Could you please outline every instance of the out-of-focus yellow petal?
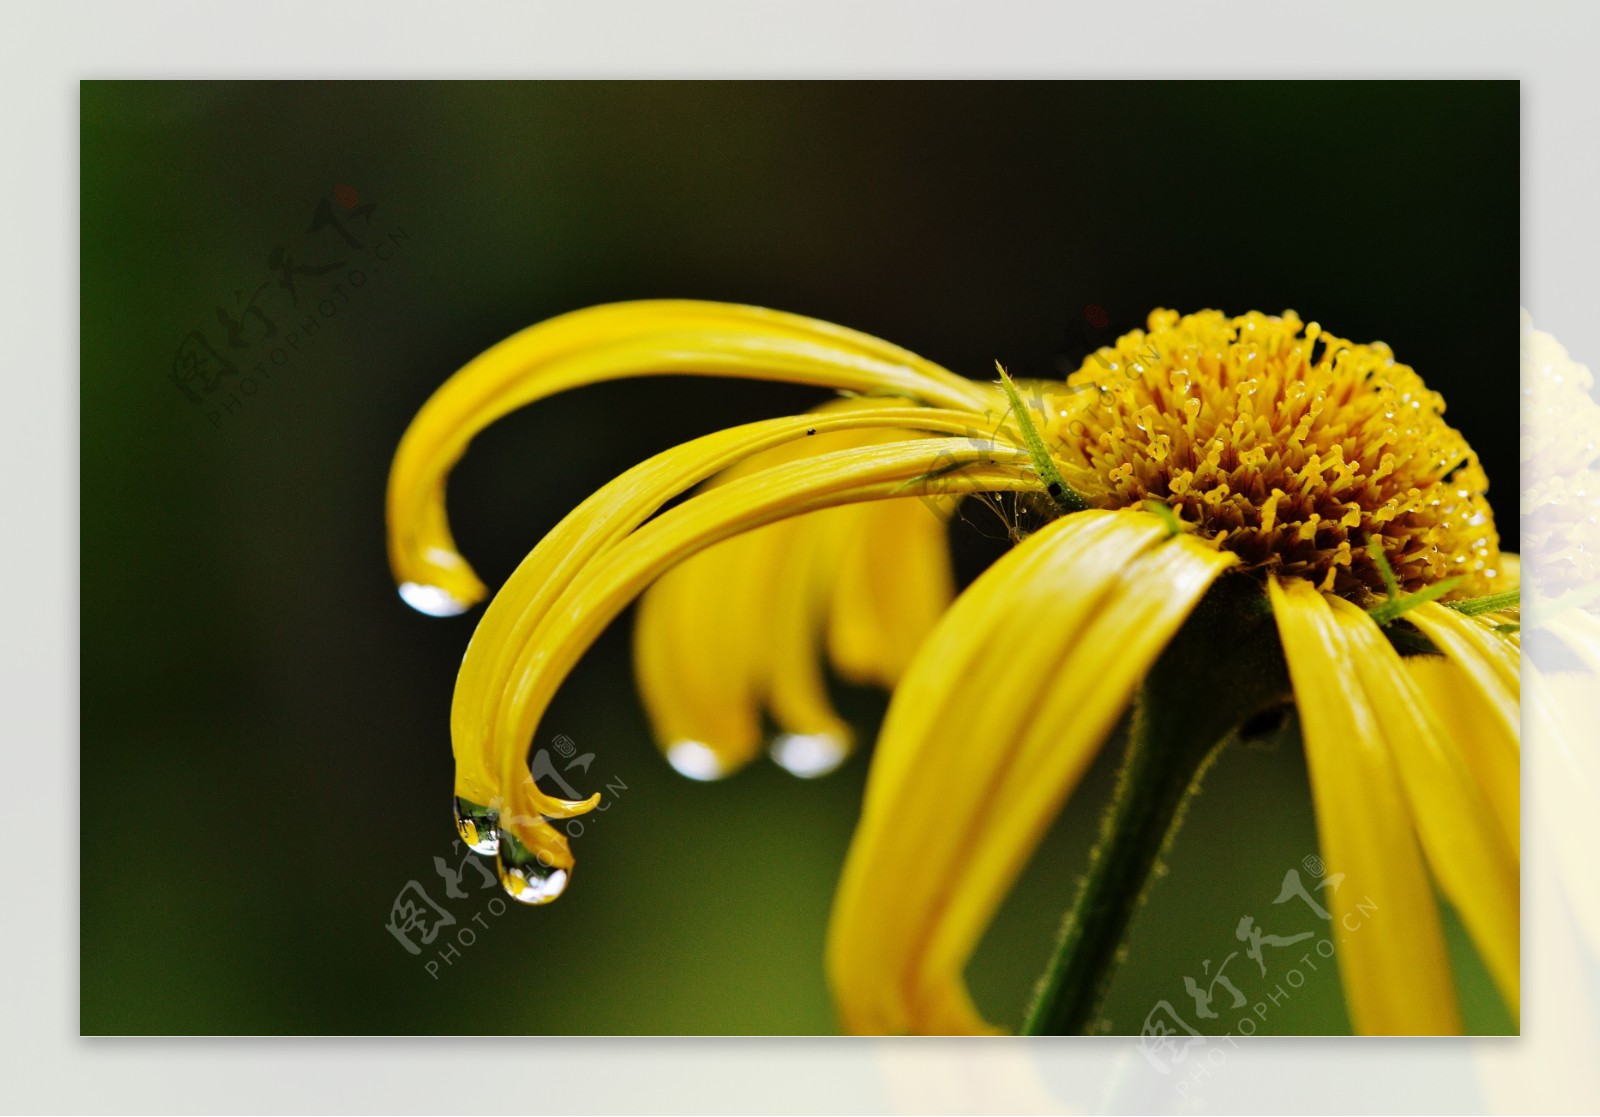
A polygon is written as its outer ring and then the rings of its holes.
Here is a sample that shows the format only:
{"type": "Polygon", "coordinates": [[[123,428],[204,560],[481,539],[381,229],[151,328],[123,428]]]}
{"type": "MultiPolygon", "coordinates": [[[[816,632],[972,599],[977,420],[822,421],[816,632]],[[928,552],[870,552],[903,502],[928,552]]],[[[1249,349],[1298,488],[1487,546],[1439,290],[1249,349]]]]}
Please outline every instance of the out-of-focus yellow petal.
{"type": "Polygon", "coordinates": [[[1234,560],[1187,537],[1167,538],[1167,528],[1154,516],[1127,511],[1082,513],[1054,521],[1004,556],[959,597],[918,653],[892,701],[874,761],[862,815],[838,893],[828,938],[828,974],[846,1029],[860,1034],[990,1032],[970,1001],[961,972],[1001,898],[1077,783],[1146,671],[1217,573],[1234,560]]]}
{"type": "Polygon", "coordinates": [[[1480,792],[1493,811],[1512,854],[1520,858],[1520,750],[1517,736],[1507,730],[1469,675],[1460,666],[1440,656],[1426,655],[1405,658],[1404,666],[1424,700],[1437,734],[1462,756],[1480,792]]]}
{"type": "Polygon", "coordinates": [[[913,495],[936,483],[942,491],[995,491],[1037,489],[1039,483],[1025,451],[969,439],[932,438],[833,452],[734,480],[695,496],[655,518],[581,568],[536,625],[519,652],[497,712],[491,740],[503,801],[502,822],[520,839],[525,829],[542,827],[541,815],[560,818],[592,808],[594,801],[566,805],[542,795],[527,777],[526,754],[532,734],[561,681],[611,620],[651,582],[680,561],[724,539],[788,517],[842,504],[913,495]]]}
{"type": "Polygon", "coordinates": [[[1331,874],[1345,874],[1330,901],[1340,969],[1351,1019],[1358,1033],[1406,1035],[1459,1034],[1461,1027],[1437,905],[1413,828],[1411,812],[1379,715],[1361,681],[1352,639],[1354,622],[1341,616],[1313,586],[1302,579],[1270,580],[1269,592],[1300,715],[1322,854],[1331,874]]]}
{"type": "Polygon", "coordinates": [[[863,507],[835,577],[827,626],[827,644],[831,661],[845,679],[892,689],[909,665],[915,653],[953,599],[955,591],[946,524],[931,506],[918,500],[901,500],[863,507]]]}
{"type": "MultiPolygon", "coordinates": [[[[910,498],[824,509],[727,540],[679,564],[644,593],[634,634],[640,683],[658,738],[676,768],[699,779],[727,775],[755,756],[756,743],[744,727],[758,727],[764,710],[780,731],[772,746],[773,758],[797,775],[817,777],[846,758],[854,735],[832,707],[820,656],[825,627],[831,640],[847,606],[856,660],[835,664],[852,681],[891,681],[953,594],[943,522],[921,499],[910,498]],[[695,593],[702,605],[692,612],[656,607],[654,597],[695,593]],[[738,734],[725,734],[729,713],[712,708],[714,702],[738,702],[738,734]]],[[[904,439],[914,432],[898,428],[858,426],[808,429],[809,435],[750,456],[715,479],[713,485],[822,452],[904,439]]],[[[851,399],[826,403],[813,414],[884,412],[886,400],[851,399]]]]}
{"type": "Polygon", "coordinates": [[[839,519],[838,512],[849,513],[858,508],[826,509],[793,522],[791,535],[781,546],[783,561],[766,567],[780,573],[767,584],[768,606],[766,699],[779,728],[789,737],[832,742],[832,757],[842,760],[852,742],[851,728],[833,711],[821,658],[823,611],[828,585],[843,543],[841,529],[848,529],[849,521],[839,519]]]}
{"type": "Polygon", "coordinates": [[[796,315],[739,305],[681,300],[657,300],[599,306],[556,317],[515,334],[469,362],[432,395],[403,435],[391,468],[387,502],[391,567],[406,599],[423,610],[443,614],[462,611],[485,595],[484,587],[453,543],[445,507],[445,479],[477,433],[507,413],[559,392],[605,380],[661,374],[685,374],[793,381],[870,395],[905,397],[928,405],[981,410],[991,395],[985,389],[909,352],[865,334],[796,315]]]}
{"type": "Polygon", "coordinates": [[[1520,1013],[1520,870],[1516,853],[1455,740],[1438,732],[1441,721],[1377,624],[1361,608],[1341,599],[1331,599],[1335,619],[1398,772],[1424,854],[1446,898],[1456,907],[1513,1015],[1520,1013]]]}
{"type": "Polygon", "coordinates": [[[1494,631],[1491,623],[1482,618],[1470,617],[1439,603],[1427,603],[1408,611],[1404,617],[1422,631],[1445,656],[1466,671],[1505,730],[1519,741],[1520,705],[1520,653],[1517,646],[1494,631]]]}
{"type": "Polygon", "coordinates": [[[518,657],[546,613],[579,573],[670,501],[710,477],[764,451],[791,441],[803,446],[816,440],[806,432],[859,428],[917,430],[955,435],[969,431],[980,416],[936,408],[888,408],[845,410],[762,421],[711,434],[665,451],[629,470],[593,494],[546,535],[507,580],[484,613],[468,647],[458,677],[451,710],[452,744],[457,766],[456,795],[474,803],[492,806],[498,794],[498,775],[490,759],[489,741],[495,714],[518,657]]]}
{"type": "MultiPolygon", "coordinates": [[[[744,765],[760,751],[762,730],[755,682],[740,668],[741,658],[728,652],[743,595],[738,591],[749,570],[747,543],[762,543],[758,532],[726,541],[695,557],[710,564],[685,563],[665,573],[640,600],[634,640],[635,675],[644,705],[670,762],[682,774],[698,779],[716,779],[744,765]],[[727,596],[709,601],[704,591],[721,586],[727,596]]],[[[788,526],[775,524],[761,532],[788,526]]]]}

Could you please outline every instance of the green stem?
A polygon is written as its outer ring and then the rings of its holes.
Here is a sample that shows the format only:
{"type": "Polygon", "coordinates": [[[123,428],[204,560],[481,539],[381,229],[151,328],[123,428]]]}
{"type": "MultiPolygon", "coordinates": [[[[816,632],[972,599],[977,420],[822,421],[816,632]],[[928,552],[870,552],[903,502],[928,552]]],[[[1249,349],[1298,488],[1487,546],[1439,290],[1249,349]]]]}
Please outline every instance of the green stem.
{"type": "Polygon", "coordinates": [[[1095,1031],[1108,990],[1125,950],[1129,929],[1181,821],[1186,804],[1213,758],[1246,720],[1287,700],[1288,686],[1274,627],[1254,582],[1238,577],[1221,579],[1147,677],[1135,705],[1127,752],[1101,838],[1023,1027],[1024,1034],[1087,1035],[1095,1031]]]}
{"type": "Polygon", "coordinates": [[[1026,1034],[1092,1034],[1118,961],[1117,956],[1158,862],[1179,826],[1184,804],[1216,750],[1213,742],[1199,743],[1181,726],[1155,715],[1150,705],[1141,700],[1131,727],[1128,748],[1100,843],[1092,854],[1088,875],[1066,922],[1057,951],[1043,979],[1024,1030],[1026,1034]]]}

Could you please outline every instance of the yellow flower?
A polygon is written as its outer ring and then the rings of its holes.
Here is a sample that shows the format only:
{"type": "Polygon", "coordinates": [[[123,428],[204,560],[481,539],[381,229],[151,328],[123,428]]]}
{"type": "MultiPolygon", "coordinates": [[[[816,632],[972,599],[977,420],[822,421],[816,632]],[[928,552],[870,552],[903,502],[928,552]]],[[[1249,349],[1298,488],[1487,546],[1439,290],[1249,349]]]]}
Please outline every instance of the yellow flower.
{"type": "Polygon", "coordinates": [[[459,812],[468,841],[497,853],[509,892],[536,903],[565,887],[573,855],[553,822],[595,806],[545,794],[528,775],[527,747],[557,687],[602,629],[646,589],[635,648],[647,705],[677,768],[702,777],[728,772],[757,752],[763,709],[785,732],[775,752],[793,771],[820,772],[842,757],[848,732],[828,705],[817,661],[821,645],[844,674],[895,685],[828,934],[827,969],[845,1026],[856,1032],[987,1032],[967,993],[962,971],[1001,899],[1131,702],[1134,710],[1122,790],[1067,939],[1030,1026],[1086,1028],[1141,889],[1192,783],[1243,721],[1291,700],[1299,706],[1323,857],[1344,883],[1328,897],[1351,1017],[1362,1033],[1454,1033],[1460,1026],[1433,886],[1457,908],[1513,1012],[1518,1004],[1518,644],[1501,615],[1516,586],[1515,564],[1502,560],[1477,457],[1441,417],[1443,402],[1381,345],[1354,345],[1285,316],[1154,313],[1144,330],[1093,356],[1063,385],[979,384],[855,331],[771,311],[686,301],[595,307],[528,329],[479,357],[438,390],[405,434],[389,488],[390,557],[405,598],[427,612],[461,611],[485,592],[450,538],[442,497],[447,472],[477,432],[514,407],[602,378],[671,373],[795,380],[866,399],[710,434],[651,458],[590,497],[539,544],[492,600],[466,652],[451,713],[459,812]],[[1044,497],[1057,514],[985,572],[942,613],[950,585],[939,518],[913,498],[1007,491],[1044,497]],[[1357,934],[1340,930],[1359,903],[1388,914],[1357,934]]]}

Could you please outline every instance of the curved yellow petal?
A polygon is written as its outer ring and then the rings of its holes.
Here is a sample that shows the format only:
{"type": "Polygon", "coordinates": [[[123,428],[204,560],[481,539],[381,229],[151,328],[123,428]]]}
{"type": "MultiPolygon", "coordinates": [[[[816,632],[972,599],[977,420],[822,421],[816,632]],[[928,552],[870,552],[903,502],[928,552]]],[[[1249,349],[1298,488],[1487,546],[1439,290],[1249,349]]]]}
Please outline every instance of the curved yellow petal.
{"type": "Polygon", "coordinates": [[[950,557],[947,524],[934,508],[922,501],[900,500],[862,508],[834,578],[827,622],[827,644],[830,660],[845,679],[892,689],[910,664],[915,653],[956,595],[950,557]]]}
{"type": "Polygon", "coordinates": [[[543,538],[506,581],[484,613],[468,647],[458,677],[451,710],[452,745],[457,766],[456,795],[477,804],[493,805],[498,794],[498,776],[489,758],[489,740],[496,711],[520,653],[552,605],[583,569],[672,500],[696,485],[754,455],[789,442],[803,446],[816,440],[806,432],[857,429],[919,430],[950,435],[967,433],[981,417],[973,413],[929,408],[886,407],[873,409],[845,410],[762,421],[716,432],[665,451],[620,475],[584,501],[543,538]]]}
{"type": "Polygon", "coordinates": [[[563,315],[519,332],[469,362],[433,394],[404,433],[391,468],[387,501],[390,565],[406,599],[428,612],[460,612],[485,595],[484,587],[453,543],[445,507],[445,479],[477,433],[509,412],[559,392],[606,380],[649,375],[682,374],[785,380],[870,395],[899,396],[936,406],[981,410],[989,396],[983,388],[905,350],[856,331],[796,315],[739,305],[681,300],[655,300],[599,306],[563,315]]]}
{"type": "Polygon", "coordinates": [[[1520,857],[1521,802],[1520,751],[1517,735],[1508,731],[1470,676],[1459,665],[1441,656],[1423,655],[1406,658],[1403,662],[1412,682],[1421,694],[1437,734],[1455,748],[1473,775],[1474,782],[1495,815],[1512,854],[1520,857]]]}
{"type": "Polygon", "coordinates": [[[829,453],[734,480],[697,495],[646,524],[578,571],[520,648],[496,716],[490,746],[496,758],[500,794],[507,806],[501,814],[516,836],[542,825],[541,816],[559,817],[593,807],[593,801],[567,806],[549,803],[528,778],[525,759],[532,734],[561,681],[604,628],[643,588],[677,563],[719,541],[779,520],[834,505],[912,495],[935,484],[948,491],[1037,489],[1039,483],[1025,452],[969,439],[932,438],[829,453]]]}
{"type": "MultiPolygon", "coordinates": [[[[753,564],[747,561],[747,542],[763,543],[754,532],[712,547],[695,559],[711,561],[709,566],[687,562],[667,572],[640,599],[635,628],[634,652],[636,681],[644,704],[667,758],[680,773],[697,779],[718,779],[750,761],[760,750],[762,730],[757,689],[737,654],[730,654],[729,641],[738,635],[727,630],[746,596],[738,591],[753,564]],[[721,587],[725,597],[708,601],[706,591],[721,587]]],[[[762,532],[787,525],[773,525],[762,532]]]]}
{"type": "MultiPolygon", "coordinates": [[[[634,634],[640,684],[659,740],[678,769],[699,778],[729,774],[754,756],[763,706],[780,731],[772,746],[773,758],[796,774],[816,777],[846,758],[854,735],[831,705],[819,648],[826,630],[830,658],[848,680],[891,683],[953,595],[944,522],[924,500],[908,498],[821,510],[727,540],[681,563],[644,593],[634,634]],[[656,606],[656,596],[679,596],[693,585],[704,605],[691,613],[656,606]],[[739,703],[737,715],[714,706],[739,703]],[[725,733],[731,715],[741,731],[725,733]]],[[[820,452],[902,439],[913,433],[902,428],[854,426],[844,429],[808,429],[808,436],[755,454],[718,476],[713,485],[820,452]]],[[[825,403],[815,414],[884,410],[884,401],[857,399],[825,403]]]]}
{"type": "Polygon", "coordinates": [[[1517,855],[1457,741],[1439,730],[1446,722],[1403,665],[1400,657],[1378,626],[1362,609],[1342,599],[1331,599],[1335,623],[1341,629],[1361,685],[1373,709],[1399,775],[1426,860],[1445,897],[1455,906],[1513,1015],[1520,1013],[1520,868],[1517,855]]]}
{"type": "Polygon", "coordinates": [[[1085,512],[1052,522],[1003,557],[960,596],[917,654],[892,701],[873,763],[863,810],[836,900],[828,938],[828,974],[846,1029],[860,1034],[989,1032],[970,1001],[961,972],[998,903],[1087,767],[1138,683],[1215,576],[1234,560],[1187,537],[1169,538],[1163,522],[1142,512],[1085,512]]]}
{"type": "Polygon", "coordinates": [[[1272,605],[1300,716],[1322,854],[1330,873],[1344,875],[1331,900],[1337,956],[1352,1021],[1358,1033],[1408,1035],[1459,1034],[1461,1026],[1437,905],[1417,842],[1409,805],[1376,708],[1361,681],[1352,640],[1356,626],[1306,580],[1269,580],[1272,605]]]}
{"type": "Polygon", "coordinates": [[[767,585],[768,603],[766,701],[778,726],[789,737],[832,742],[830,753],[842,761],[854,737],[848,725],[833,709],[820,656],[823,606],[842,543],[841,529],[849,527],[848,515],[872,505],[840,509],[827,509],[791,522],[789,537],[778,544],[785,554],[766,568],[782,572],[767,585]]]}
{"type": "Polygon", "coordinates": [[[1485,618],[1470,617],[1441,604],[1430,602],[1409,610],[1404,617],[1424,633],[1444,655],[1467,672],[1503,728],[1519,741],[1520,705],[1520,653],[1517,645],[1499,635],[1485,618]]]}

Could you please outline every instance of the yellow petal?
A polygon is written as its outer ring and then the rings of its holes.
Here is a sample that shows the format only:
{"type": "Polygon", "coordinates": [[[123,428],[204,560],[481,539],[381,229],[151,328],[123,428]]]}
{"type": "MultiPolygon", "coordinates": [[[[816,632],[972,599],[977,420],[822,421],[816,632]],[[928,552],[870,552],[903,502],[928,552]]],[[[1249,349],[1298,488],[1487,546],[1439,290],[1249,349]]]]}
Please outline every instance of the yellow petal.
{"type": "Polygon", "coordinates": [[[1024,490],[1039,487],[1026,452],[970,439],[932,438],[833,452],[735,480],[700,494],[656,517],[581,569],[536,625],[517,655],[495,719],[490,746],[496,758],[500,792],[508,806],[502,813],[520,837],[523,827],[538,827],[540,814],[558,818],[592,808],[594,802],[552,806],[527,777],[525,759],[532,734],[561,681],[607,624],[649,583],[682,560],[723,539],[792,516],[842,504],[911,495],[936,485],[945,491],[1024,490]]]}
{"type": "Polygon", "coordinates": [[[1495,632],[1491,623],[1482,618],[1470,617],[1439,603],[1427,603],[1408,611],[1404,618],[1423,632],[1445,656],[1463,668],[1476,686],[1505,731],[1518,738],[1520,693],[1520,653],[1517,646],[1495,632]]]}
{"type": "Polygon", "coordinates": [[[1520,1012],[1520,869],[1516,853],[1464,756],[1460,742],[1440,730],[1450,715],[1440,716],[1377,625],[1363,610],[1345,600],[1331,599],[1335,618],[1397,770],[1427,862],[1444,895],[1455,906],[1514,1016],[1520,1012]]]}
{"type": "Polygon", "coordinates": [[[954,598],[955,586],[949,553],[947,524],[931,505],[920,500],[900,500],[863,507],[833,582],[826,639],[831,661],[847,680],[893,688],[910,664],[912,657],[954,598]]]}
{"type": "Polygon", "coordinates": [[[1088,512],[1056,520],[1009,552],[959,597],[916,656],[892,701],[874,761],[862,815],[836,901],[828,938],[828,975],[847,1030],[862,1033],[989,1031],[970,1002],[961,971],[999,902],[1087,767],[1140,680],[1216,574],[1234,560],[1187,537],[1169,539],[1162,521],[1139,512],[1088,512]]]}
{"type": "Polygon", "coordinates": [[[835,569],[843,541],[841,530],[849,528],[849,519],[840,520],[859,508],[825,509],[792,522],[789,538],[779,545],[784,551],[782,564],[770,563],[767,570],[778,568],[780,572],[767,586],[768,606],[766,697],[775,721],[786,734],[815,741],[831,741],[833,755],[842,760],[852,741],[852,730],[832,709],[820,655],[823,610],[831,572],[835,569]]]}
{"type": "Polygon", "coordinates": [[[750,567],[747,543],[762,543],[761,534],[788,526],[774,525],[715,546],[696,558],[710,563],[684,563],[663,575],[640,600],[635,629],[635,673],[641,697],[667,758],[680,773],[698,779],[721,778],[757,756],[763,736],[755,682],[741,666],[742,658],[728,648],[738,634],[728,631],[747,597],[740,590],[750,567]],[[706,591],[721,587],[728,597],[709,601],[706,591]]]}
{"type": "Polygon", "coordinates": [[[1460,1033],[1460,1021],[1437,907],[1413,828],[1410,810],[1375,707],[1360,680],[1351,642],[1353,626],[1308,581],[1269,581],[1271,600],[1300,715],[1322,854],[1331,875],[1344,874],[1330,901],[1338,957],[1352,1023],[1360,1034],[1430,1035],[1460,1033]]]}
{"type": "Polygon", "coordinates": [[[552,605],[585,568],[670,501],[710,477],[754,455],[791,441],[803,447],[816,441],[806,432],[882,428],[962,434],[983,417],[938,409],[888,408],[843,410],[757,422],[708,435],[663,452],[628,471],[597,491],[548,533],[510,576],[481,618],[463,660],[452,703],[451,736],[457,766],[456,795],[475,803],[494,805],[500,781],[489,754],[489,739],[495,715],[520,653],[552,605]]]}
{"type": "Polygon", "coordinates": [[[1460,666],[1440,656],[1426,655],[1405,658],[1404,666],[1423,698],[1437,733],[1460,753],[1481,793],[1496,816],[1512,854],[1520,858],[1520,749],[1517,736],[1507,729],[1467,673],[1460,666]]]}
{"type": "MultiPolygon", "coordinates": [[[[797,775],[817,777],[848,756],[853,734],[831,705],[819,647],[826,626],[831,650],[842,609],[849,609],[852,662],[835,664],[852,681],[876,681],[902,665],[952,595],[943,522],[923,501],[915,498],[826,509],[729,539],[681,563],[643,594],[635,636],[641,688],[658,737],[678,770],[703,778],[729,774],[755,755],[754,729],[765,710],[780,731],[771,748],[774,759],[797,775]],[[691,584],[703,603],[691,613],[655,607],[656,596],[681,596],[691,584]],[[716,706],[736,703],[739,731],[725,741],[729,712],[716,706]]],[[[909,437],[913,431],[856,424],[846,428],[808,428],[807,436],[754,454],[719,475],[712,485],[829,450],[870,445],[909,437]]],[[[885,412],[886,400],[854,399],[826,402],[814,414],[885,412]]]]}
{"type": "Polygon", "coordinates": [[[551,319],[512,336],[468,363],[435,392],[408,427],[391,466],[387,503],[391,567],[408,600],[430,612],[459,612],[481,598],[486,591],[452,541],[444,500],[447,474],[478,432],[509,412],[559,392],[606,380],[647,375],[682,374],[785,380],[871,395],[899,396],[937,406],[982,410],[990,395],[983,388],[905,350],[856,331],[791,314],[729,304],[664,299],[594,307],[551,319]]]}

